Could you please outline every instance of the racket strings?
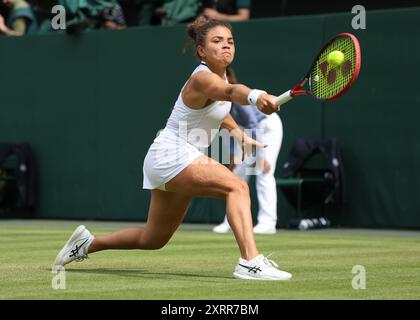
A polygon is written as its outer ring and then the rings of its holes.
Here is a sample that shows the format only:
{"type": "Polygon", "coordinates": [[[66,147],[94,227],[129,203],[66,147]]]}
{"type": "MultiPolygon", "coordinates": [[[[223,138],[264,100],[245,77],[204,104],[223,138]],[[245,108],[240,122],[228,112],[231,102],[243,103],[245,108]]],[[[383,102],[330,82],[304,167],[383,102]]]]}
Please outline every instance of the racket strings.
{"type": "Polygon", "coordinates": [[[311,71],[310,87],[313,95],[321,99],[327,99],[336,95],[347,86],[352,79],[355,68],[356,53],[353,41],[350,37],[339,37],[328,45],[319,56],[311,71]],[[327,61],[327,57],[329,53],[336,50],[344,53],[344,62],[340,65],[336,67],[331,66],[327,61]]]}

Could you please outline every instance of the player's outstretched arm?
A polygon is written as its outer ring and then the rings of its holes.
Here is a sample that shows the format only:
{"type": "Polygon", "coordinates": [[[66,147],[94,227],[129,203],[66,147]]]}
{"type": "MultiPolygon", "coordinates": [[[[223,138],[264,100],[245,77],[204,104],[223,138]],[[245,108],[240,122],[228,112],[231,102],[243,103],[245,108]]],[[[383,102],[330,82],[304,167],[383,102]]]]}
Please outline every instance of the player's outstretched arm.
{"type": "Polygon", "coordinates": [[[205,98],[205,100],[209,99],[215,101],[231,101],[240,105],[256,105],[263,113],[268,114],[278,111],[279,107],[274,101],[275,96],[268,94],[264,91],[255,89],[253,90],[242,84],[231,84],[227,83],[217,75],[213,73],[203,72],[199,72],[191,77],[191,86],[192,90],[205,98]]]}

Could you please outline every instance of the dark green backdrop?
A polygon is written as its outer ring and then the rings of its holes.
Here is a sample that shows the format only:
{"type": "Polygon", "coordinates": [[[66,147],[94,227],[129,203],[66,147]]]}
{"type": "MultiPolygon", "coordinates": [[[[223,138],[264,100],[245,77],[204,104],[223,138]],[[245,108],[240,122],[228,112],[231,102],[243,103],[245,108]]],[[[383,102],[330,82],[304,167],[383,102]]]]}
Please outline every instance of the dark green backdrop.
{"type": "MultiPolygon", "coordinates": [[[[165,123],[180,89],[197,62],[191,53],[180,54],[186,39],[184,26],[91,32],[75,38],[60,34],[12,38],[0,37],[0,142],[30,142],[36,154],[39,174],[39,195],[36,216],[44,218],[68,218],[146,220],[150,192],[141,189],[143,158],[156,133],[165,123]]],[[[352,14],[294,17],[252,21],[233,25],[238,51],[234,66],[240,80],[249,86],[264,89],[275,94],[281,93],[299,80],[326,39],[340,32],[353,32],[359,39],[362,51],[362,68],[358,82],[347,94],[337,101],[324,106],[308,97],[301,97],[284,106],[280,114],[284,127],[284,139],[277,170],[278,175],[295,138],[338,138],[343,150],[348,202],[342,210],[332,212],[319,210],[308,214],[327,214],[337,225],[373,227],[420,227],[420,130],[416,120],[420,117],[420,99],[418,75],[420,71],[419,9],[404,9],[395,11],[368,11],[366,30],[352,30],[351,25],[352,14]]],[[[194,202],[185,221],[218,222],[224,217],[223,201],[200,199],[194,202]]],[[[283,225],[295,213],[279,192],[279,225],[283,225]]],[[[254,216],[257,209],[255,191],[252,187],[254,216]]]]}

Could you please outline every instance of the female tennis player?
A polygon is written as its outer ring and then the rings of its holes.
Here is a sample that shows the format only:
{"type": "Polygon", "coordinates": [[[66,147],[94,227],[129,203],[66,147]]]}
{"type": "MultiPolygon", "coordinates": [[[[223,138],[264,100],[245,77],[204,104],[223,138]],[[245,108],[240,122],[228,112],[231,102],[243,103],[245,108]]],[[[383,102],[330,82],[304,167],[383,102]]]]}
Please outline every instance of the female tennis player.
{"type": "Polygon", "coordinates": [[[224,166],[200,152],[201,148],[208,147],[220,127],[227,129],[246,149],[265,146],[246,135],[239,127],[230,115],[231,101],[241,105],[256,105],[263,113],[268,114],[278,111],[279,107],[274,101],[275,97],[261,90],[251,89],[241,84],[229,84],[226,78],[226,69],[234,60],[235,46],[229,23],[199,17],[188,26],[188,34],[192,39],[201,63],[193,72],[181,90],[165,128],[152,143],[144,160],[143,171],[144,175],[143,188],[151,190],[151,201],[148,213],[147,222],[143,228],[128,228],[108,234],[95,237],[82,225],[77,228],[55,260],[54,266],[62,266],[75,260],[83,260],[88,254],[102,250],[113,249],[160,249],[167,243],[182,221],[187,211],[191,198],[197,196],[216,197],[226,199],[226,211],[228,220],[236,239],[241,255],[233,274],[236,278],[254,280],[288,280],[293,276],[289,273],[278,269],[278,265],[258,252],[254,238],[249,191],[247,183],[224,166]]]}

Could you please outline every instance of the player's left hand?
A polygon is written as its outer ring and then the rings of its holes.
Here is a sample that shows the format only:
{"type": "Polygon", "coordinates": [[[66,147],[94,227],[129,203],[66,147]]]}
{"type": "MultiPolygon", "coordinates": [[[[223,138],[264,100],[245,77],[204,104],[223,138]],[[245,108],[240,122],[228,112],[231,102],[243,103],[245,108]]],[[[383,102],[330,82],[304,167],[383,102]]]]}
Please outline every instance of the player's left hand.
{"type": "Polygon", "coordinates": [[[263,148],[267,147],[267,144],[264,144],[250,137],[244,132],[243,135],[243,139],[241,143],[240,143],[242,150],[242,162],[244,159],[246,154],[247,155],[252,155],[254,149],[257,148],[263,148]]]}

